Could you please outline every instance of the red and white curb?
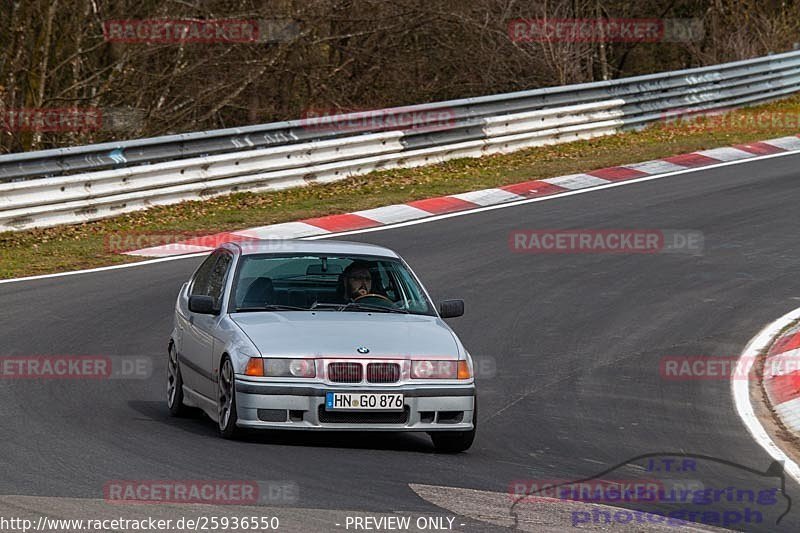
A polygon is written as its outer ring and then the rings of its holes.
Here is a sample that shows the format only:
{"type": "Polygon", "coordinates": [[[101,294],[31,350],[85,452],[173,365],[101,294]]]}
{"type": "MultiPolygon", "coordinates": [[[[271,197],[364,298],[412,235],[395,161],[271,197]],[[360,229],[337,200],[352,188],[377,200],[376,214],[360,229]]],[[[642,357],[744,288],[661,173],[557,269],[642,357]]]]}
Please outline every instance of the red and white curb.
{"type": "Polygon", "coordinates": [[[756,359],[763,353],[767,353],[762,375],[767,398],[786,427],[797,431],[800,412],[800,407],[796,402],[800,380],[800,372],[794,360],[800,341],[800,307],[787,313],[763,328],[761,332],[748,343],[741,355],[737,367],[737,375],[744,375],[747,379],[732,379],[732,390],[734,402],[737,413],[754,440],[774,459],[783,463],[784,469],[796,482],[800,483],[800,465],[787,454],[775,441],[762,424],[754,409],[751,394],[751,379],[756,378],[751,370],[756,359]]]}
{"type": "Polygon", "coordinates": [[[781,335],[769,349],[764,365],[763,380],[765,390],[768,398],[776,414],[786,428],[800,434],[800,324],[797,324],[781,335]]]}
{"type": "Polygon", "coordinates": [[[288,239],[318,236],[385,226],[451,213],[459,212],[591,188],[723,163],[776,154],[800,151],[800,135],[683,154],[646,162],[600,169],[589,172],[536,180],[447,196],[420,200],[350,213],[326,216],[264,226],[184,240],[179,242],[124,252],[129,255],[152,257],[166,257],[210,251],[225,242],[236,242],[260,239],[288,239]]]}

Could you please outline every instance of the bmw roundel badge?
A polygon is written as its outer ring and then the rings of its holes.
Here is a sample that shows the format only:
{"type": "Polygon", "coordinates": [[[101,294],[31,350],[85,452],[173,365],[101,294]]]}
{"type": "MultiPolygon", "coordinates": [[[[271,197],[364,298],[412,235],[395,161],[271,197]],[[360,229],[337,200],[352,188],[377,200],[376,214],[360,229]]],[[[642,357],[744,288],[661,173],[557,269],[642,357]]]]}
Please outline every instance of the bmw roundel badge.
{"type": "Polygon", "coordinates": [[[360,346],[357,348],[357,352],[361,354],[365,354],[369,353],[370,350],[366,347],[364,346],[360,346]]]}

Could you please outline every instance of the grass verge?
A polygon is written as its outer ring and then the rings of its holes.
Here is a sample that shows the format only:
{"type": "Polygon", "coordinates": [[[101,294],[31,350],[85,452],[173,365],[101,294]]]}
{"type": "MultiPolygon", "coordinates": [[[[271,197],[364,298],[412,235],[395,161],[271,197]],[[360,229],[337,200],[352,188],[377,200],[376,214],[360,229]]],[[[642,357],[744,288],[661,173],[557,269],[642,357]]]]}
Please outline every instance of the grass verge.
{"type": "Polygon", "coordinates": [[[735,111],[722,116],[683,120],[670,124],[656,124],[641,131],[552,146],[527,149],[512,154],[460,159],[424,167],[388,170],[350,178],[339,182],[265,193],[245,193],[155,208],[95,222],[45,229],[0,233],[0,279],[65,271],[137,261],[142,259],[113,253],[107,243],[116,236],[139,233],[195,232],[205,234],[340,213],[543,178],[632,163],[700,150],[797,134],[800,115],[800,95],[774,103],[735,111]]]}

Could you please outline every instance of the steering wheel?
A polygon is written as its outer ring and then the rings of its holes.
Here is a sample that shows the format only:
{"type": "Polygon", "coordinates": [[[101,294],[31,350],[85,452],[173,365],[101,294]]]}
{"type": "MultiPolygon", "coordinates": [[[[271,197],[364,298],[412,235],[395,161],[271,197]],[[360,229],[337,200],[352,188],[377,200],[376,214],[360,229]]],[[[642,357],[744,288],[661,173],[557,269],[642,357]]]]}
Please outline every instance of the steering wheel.
{"type": "MultiPolygon", "coordinates": [[[[395,303],[387,297],[383,295],[374,293],[369,293],[357,297],[353,299],[354,302],[358,302],[365,299],[370,298],[376,299],[379,301],[383,301],[387,302],[392,305],[395,303]]],[[[370,303],[365,301],[364,303],[370,303]]]]}

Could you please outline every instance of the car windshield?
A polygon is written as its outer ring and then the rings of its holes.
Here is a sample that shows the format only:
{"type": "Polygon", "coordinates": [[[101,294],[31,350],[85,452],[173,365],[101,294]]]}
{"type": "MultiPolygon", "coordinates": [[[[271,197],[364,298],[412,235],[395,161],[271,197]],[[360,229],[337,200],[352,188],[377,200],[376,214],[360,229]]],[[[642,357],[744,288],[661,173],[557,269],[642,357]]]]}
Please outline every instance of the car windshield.
{"type": "Polygon", "coordinates": [[[418,282],[401,261],[386,257],[311,255],[245,255],[239,263],[234,285],[233,299],[235,312],[266,311],[303,311],[308,310],[354,312],[377,312],[434,315],[433,308],[418,282]]]}

